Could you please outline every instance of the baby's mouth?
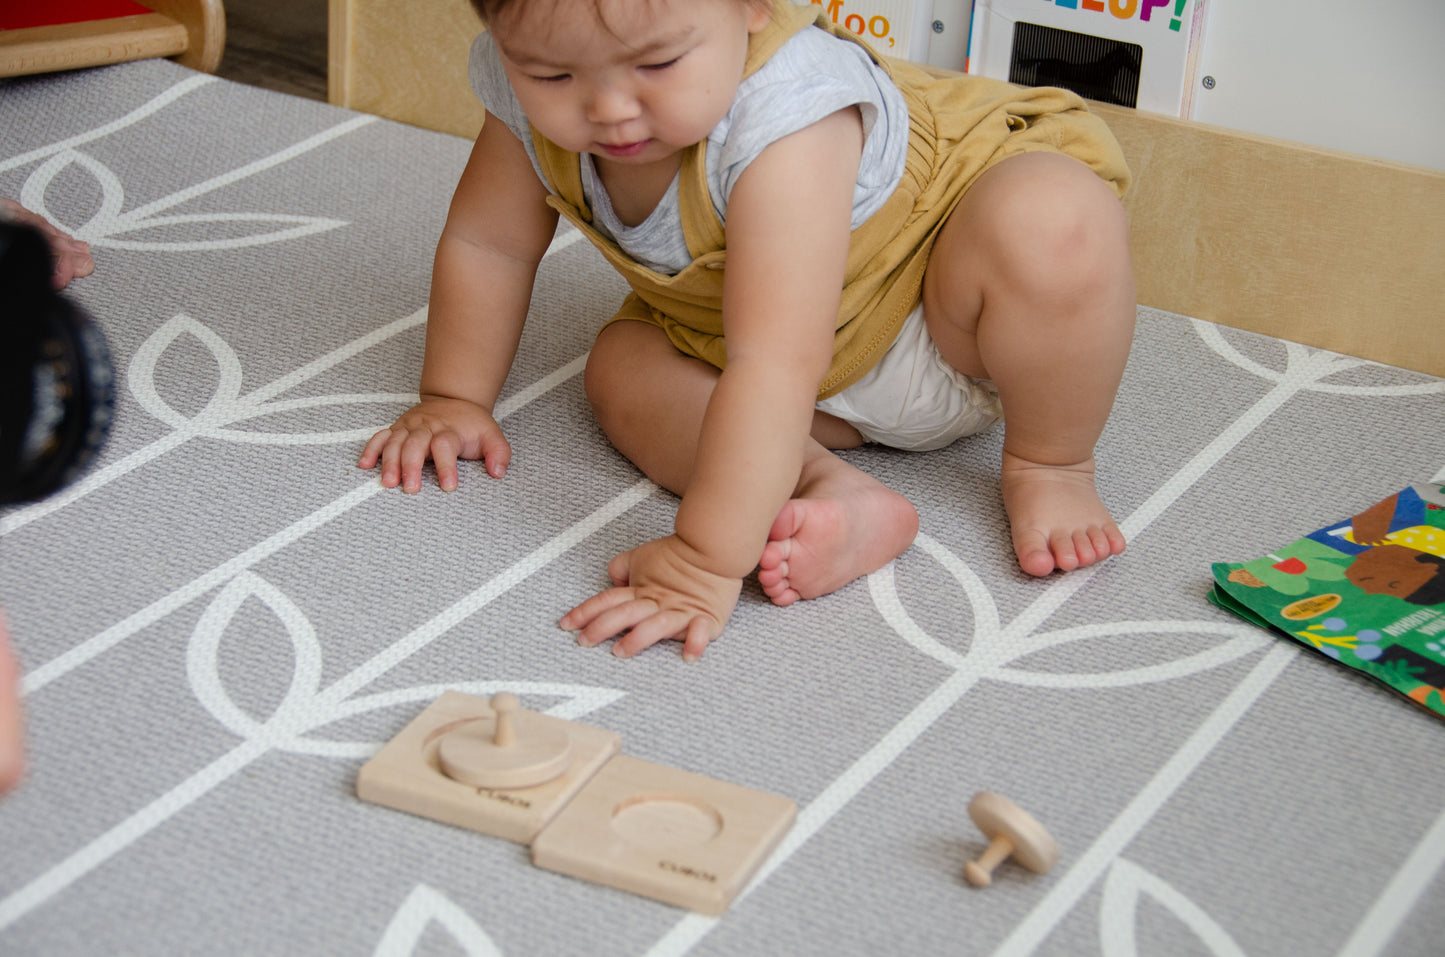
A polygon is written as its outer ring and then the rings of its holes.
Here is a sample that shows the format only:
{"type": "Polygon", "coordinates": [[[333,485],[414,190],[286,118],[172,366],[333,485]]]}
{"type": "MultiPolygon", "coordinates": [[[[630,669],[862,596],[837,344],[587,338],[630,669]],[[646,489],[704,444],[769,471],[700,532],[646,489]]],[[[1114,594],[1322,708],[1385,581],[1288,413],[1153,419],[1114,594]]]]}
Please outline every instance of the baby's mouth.
{"type": "Polygon", "coordinates": [[[610,156],[618,158],[629,157],[640,153],[652,140],[642,140],[628,143],[599,143],[601,150],[610,156]]]}

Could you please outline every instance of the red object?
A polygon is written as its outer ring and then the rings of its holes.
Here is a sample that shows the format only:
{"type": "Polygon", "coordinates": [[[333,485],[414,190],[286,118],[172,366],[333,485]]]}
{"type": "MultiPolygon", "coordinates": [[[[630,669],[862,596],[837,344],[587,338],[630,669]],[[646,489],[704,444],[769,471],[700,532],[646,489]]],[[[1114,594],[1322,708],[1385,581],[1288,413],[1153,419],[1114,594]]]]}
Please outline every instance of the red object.
{"type": "Polygon", "coordinates": [[[1306,564],[1299,557],[1292,557],[1271,566],[1275,569],[1285,573],[1294,575],[1303,574],[1306,570],[1306,564]]]}
{"type": "Polygon", "coordinates": [[[132,0],[0,0],[0,29],[17,29],[82,22],[148,14],[153,11],[132,0]]]}

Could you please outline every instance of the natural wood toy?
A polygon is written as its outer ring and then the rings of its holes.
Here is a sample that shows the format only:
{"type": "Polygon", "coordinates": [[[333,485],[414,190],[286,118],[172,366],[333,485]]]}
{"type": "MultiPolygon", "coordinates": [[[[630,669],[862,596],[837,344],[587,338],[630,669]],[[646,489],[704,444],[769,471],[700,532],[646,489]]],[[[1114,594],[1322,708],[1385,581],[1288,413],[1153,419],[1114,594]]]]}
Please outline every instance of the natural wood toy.
{"type": "Polygon", "coordinates": [[[450,690],[429,706],[361,768],[356,786],[359,798],[531,846],[535,865],[713,915],[722,914],[793,824],[797,807],[789,799],[621,755],[618,734],[523,709],[515,695],[500,692],[488,701],[450,690]]]}
{"type": "Polygon", "coordinates": [[[792,825],[797,809],[791,800],[687,772],[621,755],[612,759],[532,843],[532,860],[537,866],[611,886],[714,916],[721,915],[792,825]]]}
{"type": "Polygon", "coordinates": [[[978,792],[967,809],[975,824],[991,843],[977,860],[968,862],[964,868],[964,877],[972,886],[985,887],[992,883],[992,872],[997,865],[1010,856],[1036,873],[1045,873],[1055,865],[1060,855],[1059,846],[1049,833],[1031,816],[1008,799],[992,792],[978,792]]]}
{"type": "Polygon", "coordinates": [[[357,796],[368,801],[527,845],[608,759],[620,751],[621,739],[616,733],[517,708],[515,695],[498,695],[491,702],[450,690],[425,709],[360,769],[357,781],[357,796]],[[560,771],[543,781],[539,771],[553,772],[544,747],[539,758],[536,749],[524,742],[535,736],[554,745],[558,734],[567,740],[567,761],[560,771]],[[518,770],[507,766],[512,751],[522,758],[522,779],[532,778],[534,784],[501,786],[467,782],[518,770]],[[495,744],[497,728],[510,723],[520,742],[511,746],[495,744]],[[443,744],[451,767],[443,765],[443,744]]]}
{"type": "Polygon", "coordinates": [[[554,779],[566,771],[571,762],[571,738],[567,728],[543,723],[543,716],[529,711],[518,713],[519,701],[512,693],[498,693],[491,698],[492,719],[468,722],[442,735],[438,743],[438,756],[441,769],[449,778],[477,787],[511,789],[533,787],[554,779]],[[518,722],[522,725],[519,739],[518,722]]]}

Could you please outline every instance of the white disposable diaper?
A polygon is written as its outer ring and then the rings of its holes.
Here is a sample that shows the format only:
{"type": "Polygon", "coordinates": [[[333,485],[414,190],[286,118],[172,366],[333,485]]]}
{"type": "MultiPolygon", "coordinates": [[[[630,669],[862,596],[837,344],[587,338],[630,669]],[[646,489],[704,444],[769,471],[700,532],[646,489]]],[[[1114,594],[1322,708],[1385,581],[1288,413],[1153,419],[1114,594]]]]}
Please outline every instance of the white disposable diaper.
{"type": "Polygon", "coordinates": [[[837,394],[817,403],[816,408],[851,423],[868,441],[910,451],[925,451],[945,447],[959,438],[986,430],[1003,416],[996,389],[990,381],[972,378],[950,367],[929,336],[921,304],[907,316],[897,338],[880,361],[857,382],[837,394]]]}

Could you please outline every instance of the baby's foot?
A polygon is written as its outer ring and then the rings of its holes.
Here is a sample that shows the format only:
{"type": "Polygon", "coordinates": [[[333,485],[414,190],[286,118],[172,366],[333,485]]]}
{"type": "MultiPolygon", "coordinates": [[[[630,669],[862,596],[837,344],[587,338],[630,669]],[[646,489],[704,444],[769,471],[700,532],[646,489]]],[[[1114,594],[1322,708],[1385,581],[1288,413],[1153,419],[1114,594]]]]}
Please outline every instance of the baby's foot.
{"type": "Polygon", "coordinates": [[[800,497],[788,501],[775,519],[759,564],[758,581],[773,603],[783,605],[827,594],[887,564],[910,546],[918,531],[918,513],[906,498],[843,462],[834,460],[839,467],[800,489],[800,497]]]}
{"type": "Polygon", "coordinates": [[[1060,466],[1038,465],[1004,451],[1002,475],[1003,500],[1011,523],[1013,544],[1021,568],[1030,575],[1043,576],[1057,570],[1066,571],[1088,566],[1125,550],[1125,539],[1100,499],[1094,483],[1094,462],[1092,457],[1075,465],[1060,466]]]}

